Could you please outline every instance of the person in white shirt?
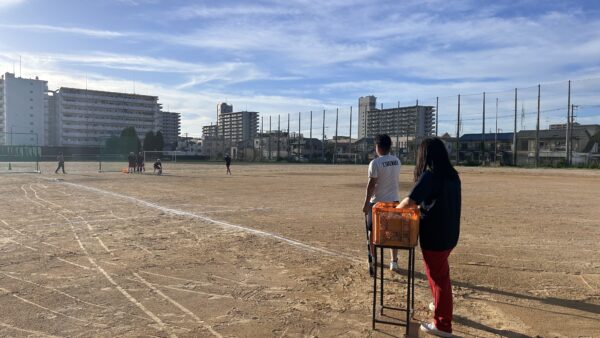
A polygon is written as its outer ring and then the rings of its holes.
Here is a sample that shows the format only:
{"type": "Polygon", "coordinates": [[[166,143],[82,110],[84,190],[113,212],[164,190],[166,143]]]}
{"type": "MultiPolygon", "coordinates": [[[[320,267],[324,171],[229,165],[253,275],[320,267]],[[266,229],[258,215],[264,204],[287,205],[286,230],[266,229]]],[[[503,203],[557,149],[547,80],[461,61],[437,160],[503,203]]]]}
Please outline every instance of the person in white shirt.
{"type": "MultiPolygon", "coordinates": [[[[399,202],[399,179],[401,163],[397,157],[389,154],[392,142],[390,137],[385,134],[375,136],[375,149],[378,157],[370,162],[368,170],[369,181],[366,190],[366,194],[363,209],[367,219],[367,230],[370,232],[372,228],[372,206],[378,202],[399,202]]],[[[391,249],[391,257],[390,270],[398,270],[397,258],[397,249],[391,249]]],[[[374,254],[373,249],[371,245],[371,258],[374,254]]]]}

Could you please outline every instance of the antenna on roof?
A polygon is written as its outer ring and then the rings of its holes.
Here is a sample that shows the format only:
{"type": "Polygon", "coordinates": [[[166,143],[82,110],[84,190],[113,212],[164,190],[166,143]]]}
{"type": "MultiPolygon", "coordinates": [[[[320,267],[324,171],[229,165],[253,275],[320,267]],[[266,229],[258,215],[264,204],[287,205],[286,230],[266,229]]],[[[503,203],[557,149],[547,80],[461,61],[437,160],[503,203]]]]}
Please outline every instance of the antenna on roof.
{"type": "Polygon", "coordinates": [[[134,79],[133,84],[133,94],[137,93],[136,92],[135,86],[136,84],[134,79]]]}
{"type": "Polygon", "coordinates": [[[23,78],[22,77],[22,59],[20,54],[19,58],[20,68],[20,72],[19,77],[23,78]]]}
{"type": "Polygon", "coordinates": [[[85,89],[88,90],[88,84],[87,73],[85,73],[85,89]]]}

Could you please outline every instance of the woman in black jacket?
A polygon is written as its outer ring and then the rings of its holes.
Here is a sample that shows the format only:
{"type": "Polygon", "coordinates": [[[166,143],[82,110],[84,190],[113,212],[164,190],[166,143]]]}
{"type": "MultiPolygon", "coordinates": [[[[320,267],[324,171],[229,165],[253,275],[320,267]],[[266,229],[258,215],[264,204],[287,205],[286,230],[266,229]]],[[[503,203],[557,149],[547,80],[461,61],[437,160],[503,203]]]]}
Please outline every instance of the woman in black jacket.
{"type": "Polygon", "coordinates": [[[451,164],[445,145],[439,138],[426,138],[419,146],[414,175],[415,185],[409,195],[400,204],[398,208],[408,207],[418,205],[421,212],[420,235],[420,242],[426,271],[434,302],[428,306],[434,312],[433,323],[425,323],[421,324],[421,330],[442,337],[452,337],[452,314],[453,310],[452,295],[448,257],[458,241],[460,229],[461,201],[461,182],[458,174],[451,164]]]}

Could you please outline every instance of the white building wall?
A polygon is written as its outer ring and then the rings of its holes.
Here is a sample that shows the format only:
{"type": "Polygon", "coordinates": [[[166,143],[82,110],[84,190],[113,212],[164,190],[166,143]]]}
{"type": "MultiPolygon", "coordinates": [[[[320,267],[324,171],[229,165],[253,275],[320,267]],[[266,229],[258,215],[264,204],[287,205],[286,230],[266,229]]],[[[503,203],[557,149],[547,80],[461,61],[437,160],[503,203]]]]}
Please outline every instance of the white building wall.
{"type": "Polygon", "coordinates": [[[59,118],[59,146],[99,146],[104,144],[105,140],[114,135],[118,136],[125,127],[134,127],[141,141],[148,131],[157,131],[160,127],[160,112],[157,97],[132,94],[98,91],[70,88],[60,88],[56,95],[56,107],[59,118]]]}
{"type": "Polygon", "coordinates": [[[16,78],[13,73],[5,73],[2,86],[2,100],[0,114],[0,124],[2,127],[0,130],[4,136],[0,140],[3,144],[22,145],[47,145],[47,129],[46,125],[47,117],[47,100],[46,96],[47,88],[47,82],[35,79],[16,78]]]}

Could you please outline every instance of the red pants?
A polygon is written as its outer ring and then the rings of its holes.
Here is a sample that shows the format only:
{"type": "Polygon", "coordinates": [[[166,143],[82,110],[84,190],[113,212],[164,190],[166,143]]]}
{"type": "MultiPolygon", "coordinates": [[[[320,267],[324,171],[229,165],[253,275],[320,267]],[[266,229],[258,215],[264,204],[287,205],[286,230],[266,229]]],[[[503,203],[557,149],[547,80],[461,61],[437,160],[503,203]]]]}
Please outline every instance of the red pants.
{"type": "Polygon", "coordinates": [[[448,257],[452,249],[444,251],[434,251],[422,250],[425,268],[435,305],[434,318],[434,323],[437,329],[451,333],[452,327],[453,301],[449,267],[448,261],[448,257]]]}

